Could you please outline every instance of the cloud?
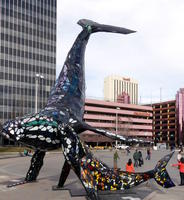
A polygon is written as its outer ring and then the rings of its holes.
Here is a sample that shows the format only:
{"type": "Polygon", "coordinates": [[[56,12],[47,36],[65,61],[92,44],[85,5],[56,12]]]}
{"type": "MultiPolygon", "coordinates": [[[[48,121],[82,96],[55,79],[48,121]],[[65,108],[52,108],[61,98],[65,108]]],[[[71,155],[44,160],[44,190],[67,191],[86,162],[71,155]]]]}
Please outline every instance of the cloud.
{"type": "Polygon", "coordinates": [[[183,65],[184,61],[183,51],[184,53],[184,20],[184,2],[180,0],[171,1],[167,0],[91,0],[63,0],[58,2],[57,21],[57,74],[59,73],[66,56],[76,37],[82,28],[75,23],[82,18],[87,18],[102,23],[115,25],[137,30],[137,33],[127,35],[100,33],[92,35],[89,41],[86,51],[86,74],[87,96],[99,97],[103,98],[103,81],[105,76],[112,74],[118,74],[124,76],[129,76],[139,81],[139,96],[147,100],[159,98],[160,88],[163,87],[163,98],[174,98],[176,92],[180,87],[184,87],[183,77],[184,71],[183,65]]]}

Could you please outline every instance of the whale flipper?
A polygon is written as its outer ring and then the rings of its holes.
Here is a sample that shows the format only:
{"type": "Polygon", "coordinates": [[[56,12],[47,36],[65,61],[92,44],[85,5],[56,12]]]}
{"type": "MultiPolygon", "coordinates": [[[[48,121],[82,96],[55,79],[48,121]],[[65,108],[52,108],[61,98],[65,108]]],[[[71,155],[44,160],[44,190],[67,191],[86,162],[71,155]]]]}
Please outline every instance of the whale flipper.
{"type": "Polygon", "coordinates": [[[91,20],[86,19],[82,19],[77,22],[77,23],[83,27],[84,28],[88,27],[89,32],[93,33],[98,32],[109,32],[113,33],[128,34],[136,32],[137,31],[135,31],[128,29],[120,27],[109,25],[108,25],[97,23],[91,20]]]}
{"type": "Polygon", "coordinates": [[[154,172],[154,178],[157,183],[163,187],[166,188],[174,187],[175,185],[171,179],[166,169],[166,167],[168,163],[172,156],[173,156],[174,152],[171,153],[165,156],[161,159],[158,162],[154,170],[155,174],[154,172]]]}

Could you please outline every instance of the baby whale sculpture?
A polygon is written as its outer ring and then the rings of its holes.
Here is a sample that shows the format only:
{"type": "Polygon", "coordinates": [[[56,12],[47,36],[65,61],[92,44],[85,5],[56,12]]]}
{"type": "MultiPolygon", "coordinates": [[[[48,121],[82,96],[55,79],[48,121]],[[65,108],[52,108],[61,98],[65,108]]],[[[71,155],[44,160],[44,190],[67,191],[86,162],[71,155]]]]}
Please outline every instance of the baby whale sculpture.
{"type": "Polygon", "coordinates": [[[78,24],[82,26],[82,31],[78,36],[68,54],[64,65],[55,85],[52,89],[46,106],[38,113],[11,120],[5,123],[1,134],[5,137],[23,144],[36,150],[31,160],[31,164],[26,176],[24,182],[28,182],[35,181],[43,164],[43,161],[46,151],[59,148],[63,145],[65,161],[60,177],[58,185],[55,189],[63,187],[71,168],[73,169],[83,185],[90,199],[98,199],[98,190],[123,190],[139,184],[151,178],[155,178],[156,182],[165,187],[170,187],[174,186],[165,168],[172,155],[171,153],[159,161],[155,169],[144,173],[135,173],[131,174],[121,171],[115,175],[112,169],[102,162],[94,158],[87,148],[81,141],[78,135],[84,131],[89,130],[101,135],[109,137],[116,140],[120,140],[126,142],[131,142],[127,138],[101,129],[94,128],[87,124],[83,121],[85,97],[85,83],[84,60],[85,49],[88,41],[91,34],[97,32],[110,32],[114,33],[127,34],[135,32],[124,28],[100,24],[89,20],[83,19],[78,21],[78,24]]]}

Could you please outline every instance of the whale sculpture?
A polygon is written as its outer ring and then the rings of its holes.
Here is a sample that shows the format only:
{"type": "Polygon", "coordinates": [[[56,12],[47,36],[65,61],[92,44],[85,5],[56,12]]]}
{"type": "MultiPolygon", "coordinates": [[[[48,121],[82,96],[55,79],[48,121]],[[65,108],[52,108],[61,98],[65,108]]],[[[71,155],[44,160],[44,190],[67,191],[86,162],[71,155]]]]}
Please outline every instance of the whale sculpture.
{"type": "MultiPolygon", "coordinates": [[[[98,190],[126,189],[139,184],[153,177],[161,186],[170,187],[174,186],[165,168],[166,165],[172,155],[171,154],[163,158],[157,165],[155,169],[148,172],[129,174],[125,172],[119,172],[118,174],[114,174],[112,169],[108,168],[104,163],[95,159],[86,147],[81,141],[78,135],[87,130],[109,137],[116,140],[120,140],[126,142],[132,142],[127,138],[101,129],[97,129],[87,124],[83,121],[85,97],[85,82],[84,59],[85,49],[91,34],[97,32],[108,32],[124,34],[129,34],[135,32],[124,28],[100,24],[89,20],[83,19],[78,21],[78,24],[82,26],[82,31],[78,36],[68,54],[61,72],[54,86],[51,90],[46,106],[38,113],[27,115],[23,117],[8,121],[3,126],[2,135],[7,138],[19,142],[36,150],[32,158],[30,167],[26,175],[24,183],[28,182],[35,181],[43,164],[43,161],[46,151],[60,148],[62,144],[64,151],[65,162],[62,169],[58,185],[55,189],[63,187],[71,168],[72,168],[82,183],[90,199],[98,199],[98,190]],[[99,180],[97,177],[101,177],[101,183],[99,180]]],[[[140,142],[138,139],[136,142],[140,142]]]]}

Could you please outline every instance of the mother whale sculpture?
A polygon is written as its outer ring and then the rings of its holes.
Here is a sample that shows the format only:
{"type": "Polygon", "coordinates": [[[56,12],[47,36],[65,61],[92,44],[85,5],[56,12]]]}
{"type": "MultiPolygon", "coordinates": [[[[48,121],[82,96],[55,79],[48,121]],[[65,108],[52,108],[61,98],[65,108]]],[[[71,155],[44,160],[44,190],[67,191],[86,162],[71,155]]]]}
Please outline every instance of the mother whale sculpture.
{"type": "Polygon", "coordinates": [[[51,150],[59,148],[63,145],[65,161],[61,174],[57,188],[61,188],[63,186],[71,168],[72,168],[82,183],[90,199],[98,199],[98,190],[123,190],[139,184],[151,178],[155,178],[156,182],[165,187],[170,187],[174,186],[165,168],[172,155],[171,153],[159,161],[155,169],[144,173],[137,173],[129,174],[125,172],[119,172],[118,174],[114,174],[112,169],[99,160],[95,159],[89,151],[81,141],[77,135],[87,130],[112,138],[112,139],[131,142],[127,138],[101,129],[94,128],[87,124],[83,121],[85,97],[85,83],[84,60],[85,49],[89,38],[92,33],[99,32],[108,32],[126,34],[133,33],[134,31],[123,28],[107,25],[97,23],[90,20],[83,19],[78,21],[78,24],[82,26],[83,30],[79,34],[67,56],[65,63],[54,87],[52,89],[47,104],[39,113],[27,115],[21,118],[16,118],[5,123],[1,134],[5,137],[23,144],[36,150],[31,160],[31,165],[28,171],[24,182],[28,182],[35,181],[43,164],[44,155],[47,150],[51,150]]]}

